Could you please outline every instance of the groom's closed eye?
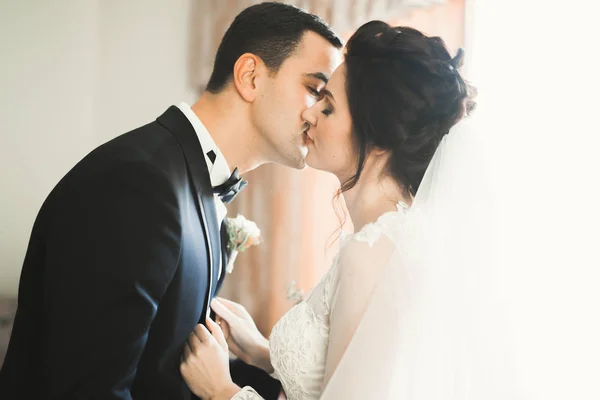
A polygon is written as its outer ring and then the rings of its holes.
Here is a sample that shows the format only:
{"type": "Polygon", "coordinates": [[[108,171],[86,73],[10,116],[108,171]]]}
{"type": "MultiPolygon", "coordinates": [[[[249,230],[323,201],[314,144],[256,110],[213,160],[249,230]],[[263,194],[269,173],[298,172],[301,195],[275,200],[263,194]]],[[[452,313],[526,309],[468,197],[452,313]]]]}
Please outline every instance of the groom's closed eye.
{"type": "Polygon", "coordinates": [[[310,83],[306,84],[307,89],[311,95],[315,97],[320,99],[322,96],[321,90],[323,90],[329,79],[328,76],[321,72],[314,73],[307,73],[303,75],[307,78],[310,83]]]}
{"type": "Polygon", "coordinates": [[[321,92],[313,87],[309,86],[307,86],[307,89],[311,95],[317,98],[321,98],[321,92]]]}

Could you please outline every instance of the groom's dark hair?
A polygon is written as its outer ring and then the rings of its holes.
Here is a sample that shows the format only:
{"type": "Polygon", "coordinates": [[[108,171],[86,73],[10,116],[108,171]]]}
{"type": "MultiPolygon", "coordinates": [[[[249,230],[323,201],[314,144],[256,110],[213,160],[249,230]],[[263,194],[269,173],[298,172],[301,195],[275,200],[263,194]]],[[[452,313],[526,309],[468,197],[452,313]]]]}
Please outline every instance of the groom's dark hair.
{"type": "Polygon", "coordinates": [[[292,55],[297,48],[306,32],[311,31],[317,33],[337,48],[342,48],[342,41],[323,20],[316,16],[294,6],[273,2],[264,2],[247,8],[238,15],[226,32],[217,51],[213,71],[206,88],[208,92],[217,93],[223,90],[233,75],[233,67],[240,56],[246,53],[252,53],[261,58],[271,73],[276,73],[286,59],[292,55]]]}

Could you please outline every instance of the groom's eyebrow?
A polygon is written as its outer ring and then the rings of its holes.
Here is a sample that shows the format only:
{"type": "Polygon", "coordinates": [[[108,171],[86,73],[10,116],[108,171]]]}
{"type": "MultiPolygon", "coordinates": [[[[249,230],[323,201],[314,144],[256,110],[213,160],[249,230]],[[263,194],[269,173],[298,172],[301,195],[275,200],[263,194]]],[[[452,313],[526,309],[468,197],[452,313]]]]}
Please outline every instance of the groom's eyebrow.
{"type": "Polygon", "coordinates": [[[314,73],[306,73],[305,76],[309,78],[314,78],[322,81],[326,84],[328,83],[329,79],[329,77],[323,73],[321,72],[318,72],[314,73]]]}

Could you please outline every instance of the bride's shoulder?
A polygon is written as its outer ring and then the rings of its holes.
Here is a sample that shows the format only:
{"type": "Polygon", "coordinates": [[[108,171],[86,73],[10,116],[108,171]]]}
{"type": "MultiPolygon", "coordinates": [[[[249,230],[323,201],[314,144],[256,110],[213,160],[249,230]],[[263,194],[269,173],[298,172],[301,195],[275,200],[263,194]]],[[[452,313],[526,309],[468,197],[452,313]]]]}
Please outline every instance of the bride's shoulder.
{"type": "Polygon", "coordinates": [[[383,237],[395,242],[398,240],[402,228],[406,219],[409,207],[402,203],[398,203],[397,210],[382,214],[377,220],[362,227],[358,232],[351,234],[342,234],[341,241],[341,247],[343,251],[347,246],[362,247],[366,246],[356,245],[356,243],[365,243],[372,248],[383,237]]]}
{"type": "Polygon", "coordinates": [[[380,235],[375,241],[363,240],[359,238],[353,237],[340,249],[338,265],[338,270],[341,275],[356,275],[360,276],[372,273],[386,265],[396,247],[396,243],[386,236],[380,235]]]}
{"type": "Polygon", "coordinates": [[[343,274],[362,275],[366,273],[372,273],[381,268],[385,267],[399,244],[399,241],[392,235],[390,231],[378,224],[373,224],[361,230],[359,233],[348,236],[340,249],[337,269],[343,274]]]}
{"type": "MultiPolygon", "coordinates": [[[[337,293],[341,298],[348,299],[341,293],[352,294],[354,300],[345,300],[350,306],[354,307],[359,299],[367,300],[380,280],[382,274],[391,260],[399,242],[388,235],[380,220],[376,223],[364,228],[357,234],[349,235],[338,253],[338,257],[331,274],[332,288],[331,293],[337,293]]],[[[335,308],[335,304],[340,305],[339,299],[332,301],[331,309],[335,308]]]]}

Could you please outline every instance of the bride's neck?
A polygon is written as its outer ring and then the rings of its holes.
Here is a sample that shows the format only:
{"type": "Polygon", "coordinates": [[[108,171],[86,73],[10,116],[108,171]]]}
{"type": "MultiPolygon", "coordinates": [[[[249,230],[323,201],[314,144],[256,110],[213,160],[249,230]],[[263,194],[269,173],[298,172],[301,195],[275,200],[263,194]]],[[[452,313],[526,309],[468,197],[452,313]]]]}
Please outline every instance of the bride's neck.
{"type": "Polygon", "coordinates": [[[362,174],[356,185],[351,189],[343,193],[345,202],[354,227],[354,231],[358,232],[367,224],[375,221],[384,213],[397,210],[397,204],[401,201],[409,205],[411,204],[411,199],[406,197],[403,190],[391,176],[383,173],[383,165],[378,165],[372,160],[367,160],[362,174]]]}

